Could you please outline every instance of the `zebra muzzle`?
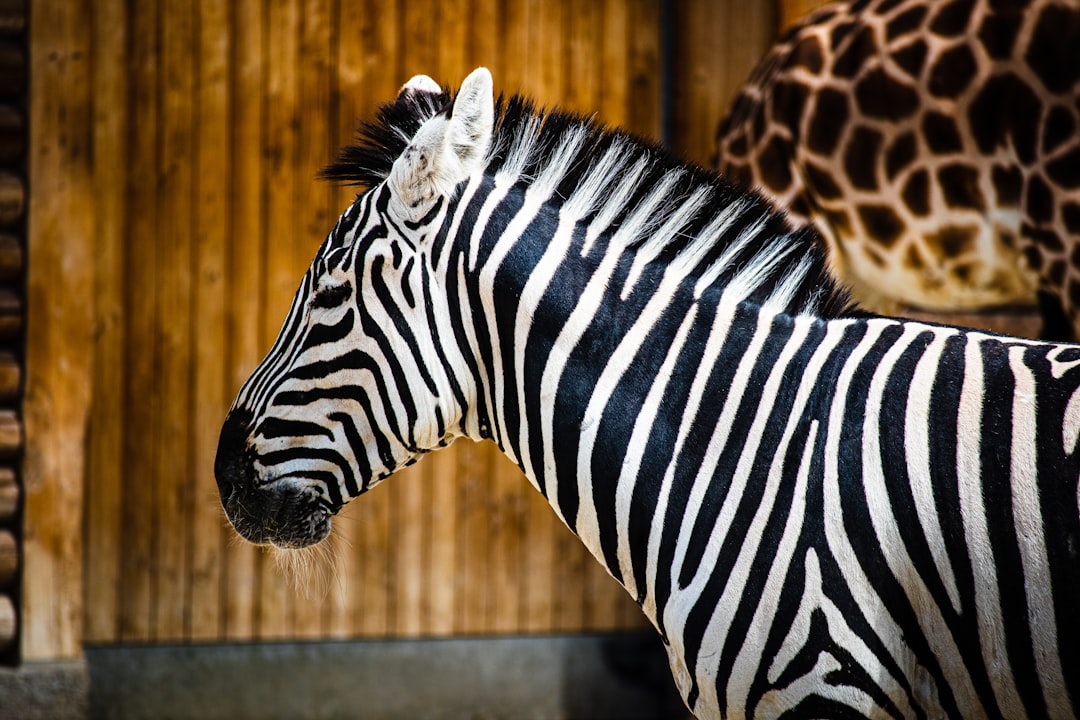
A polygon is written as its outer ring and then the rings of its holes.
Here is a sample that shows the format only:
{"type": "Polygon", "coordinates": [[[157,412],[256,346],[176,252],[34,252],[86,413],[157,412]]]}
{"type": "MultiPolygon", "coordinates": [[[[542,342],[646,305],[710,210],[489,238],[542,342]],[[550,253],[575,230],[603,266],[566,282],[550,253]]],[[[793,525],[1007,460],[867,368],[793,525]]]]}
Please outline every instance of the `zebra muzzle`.
{"type": "Polygon", "coordinates": [[[255,544],[271,544],[281,548],[300,548],[318,543],[330,533],[332,513],[316,492],[299,481],[282,481],[262,485],[258,484],[253,460],[248,450],[250,419],[247,412],[232,410],[226,419],[221,432],[215,464],[215,472],[221,503],[230,522],[239,535],[255,544]]]}

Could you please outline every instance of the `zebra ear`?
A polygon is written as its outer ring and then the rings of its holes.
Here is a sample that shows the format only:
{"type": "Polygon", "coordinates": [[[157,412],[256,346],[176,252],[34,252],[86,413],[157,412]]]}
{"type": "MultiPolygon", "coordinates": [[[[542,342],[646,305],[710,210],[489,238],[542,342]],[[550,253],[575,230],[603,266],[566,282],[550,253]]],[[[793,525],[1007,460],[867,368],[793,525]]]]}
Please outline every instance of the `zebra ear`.
{"type": "Polygon", "coordinates": [[[402,99],[409,94],[413,94],[424,93],[437,95],[442,93],[442,89],[430,76],[419,74],[414,76],[403,85],[399,92],[398,99],[402,99]]]}
{"type": "Polygon", "coordinates": [[[494,115],[493,83],[489,69],[480,67],[470,73],[463,82],[454,102],[451,114],[450,140],[455,151],[464,163],[474,166],[481,164],[487,152],[493,130],[494,115]]]}
{"type": "MultiPolygon", "coordinates": [[[[394,163],[388,181],[402,213],[409,219],[416,221],[425,216],[440,197],[450,197],[459,183],[481,168],[491,140],[494,114],[494,105],[491,75],[486,68],[477,68],[465,79],[448,115],[440,114],[426,121],[416,133],[403,153],[394,163]]],[[[429,88],[438,86],[426,76],[416,76],[403,87],[401,92],[430,92],[429,88]]]]}

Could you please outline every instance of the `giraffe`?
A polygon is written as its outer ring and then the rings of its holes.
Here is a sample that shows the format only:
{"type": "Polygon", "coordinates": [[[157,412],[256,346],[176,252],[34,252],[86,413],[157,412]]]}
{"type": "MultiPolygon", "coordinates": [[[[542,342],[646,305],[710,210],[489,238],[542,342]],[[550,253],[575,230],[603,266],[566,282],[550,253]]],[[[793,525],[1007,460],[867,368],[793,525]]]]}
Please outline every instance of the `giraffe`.
{"type": "Polygon", "coordinates": [[[858,0],[825,4],[786,33],[756,67],[718,127],[714,167],[736,181],[757,187],[787,211],[792,224],[815,223],[827,244],[833,271],[868,309],[893,313],[901,306],[950,312],[1039,303],[1046,338],[1080,338],[1080,0],[858,0]]]}

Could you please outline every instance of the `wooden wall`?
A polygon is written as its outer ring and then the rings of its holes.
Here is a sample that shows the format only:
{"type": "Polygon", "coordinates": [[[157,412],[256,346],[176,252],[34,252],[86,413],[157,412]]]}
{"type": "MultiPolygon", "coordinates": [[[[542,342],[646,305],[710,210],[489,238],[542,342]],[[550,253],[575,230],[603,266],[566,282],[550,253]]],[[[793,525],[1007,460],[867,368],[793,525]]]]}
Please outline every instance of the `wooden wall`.
{"type": "Polygon", "coordinates": [[[663,3],[659,0],[357,0],[96,0],[36,0],[31,14],[32,110],[26,493],[25,658],[46,659],[75,655],[82,642],[97,644],[582,631],[640,627],[637,608],[556,520],[542,499],[490,445],[457,444],[392,479],[344,511],[330,555],[313,563],[330,578],[308,596],[294,590],[267,553],[235,540],[219,508],[212,468],[218,430],[231,397],[275,337],[300,275],[352,192],[313,180],[355,125],[416,72],[456,85],[476,64],[491,67],[498,90],[520,90],[657,138],[664,98],[670,99],[673,147],[704,163],[711,151],[713,130],[735,88],[773,37],[780,14],[776,3],[689,0],[672,9],[671,87],[663,88],[663,3]]]}

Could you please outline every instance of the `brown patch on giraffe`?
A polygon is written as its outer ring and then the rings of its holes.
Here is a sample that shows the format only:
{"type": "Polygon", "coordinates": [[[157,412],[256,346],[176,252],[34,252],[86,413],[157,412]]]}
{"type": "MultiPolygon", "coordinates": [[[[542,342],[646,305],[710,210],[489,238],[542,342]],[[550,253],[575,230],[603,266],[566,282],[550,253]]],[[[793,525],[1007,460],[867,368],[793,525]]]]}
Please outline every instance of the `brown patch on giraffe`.
{"type": "Polygon", "coordinates": [[[1068,295],[1073,308],[1080,306],[1080,283],[1075,279],[1070,279],[1068,286],[1068,295]]]}
{"type": "Polygon", "coordinates": [[[733,163],[729,162],[721,171],[721,175],[730,182],[746,187],[750,187],[753,183],[753,176],[749,166],[741,163],[733,163]]]}
{"type": "Polygon", "coordinates": [[[999,229],[996,236],[999,242],[1000,242],[1008,249],[1015,250],[1017,246],[1016,242],[1016,238],[1014,234],[1005,230],[1001,230],[999,229]]]}
{"type": "Polygon", "coordinates": [[[1057,287],[1061,287],[1064,282],[1066,271],[1065,261],[1059,258],[1053,261],[1050,265],[1048,270],[1045,274],[1045,277],[1049,278],[1053,286],[1057,287]]]}
{"type": "Polygon", "coordinates": [[[838,24],[833,28],[830,37],[831,49],[836,52],[845,39],[856,26],[855,21],[847,21],[838,24]]]}
{"type": "Polygon", "coordinates": [[[900,36],[906,35],[919,28],[926,16],[928,11],[926,7],[922,6],[915,6],[901,13],[895,18],[887,23],[886,28],[886,41],[889,42],[900,36]]]}
{"type": "Polygon", "coordinates": [[[954,119],[948,115],[934,111],[929,111],[924,114],[922,122],[922,133],[929,149],[936,154],[948,154],[963,151],[963,145],[959,130],[954,119]]]}
{"type": "Polygon", "coordinates": [[[1011,13],[1007,14],[995,12],[985,17],[977,33],[977,37],[987,53],[993,60],[1007,60],[1012,54],[1017,35],[1022,25],[1021,19],[1017,14],[1011,13]]]}
{"type": "Polygon", "coordinates": [[[1026,195],[1024,209],[1029,219],[1037,223],[1046,223],[1052,221],[1054,214],[1054,204],[1052,190],[1040,176],[1034,175],[1029,179],[1026,189],[1026,195]]]}
{"type": "Polygon", "coordinates": [[[954,37],[966,32],[971,17],[974,4],[973,0],[957,0],[943,6],[930,22],[929,29],[935,34],[946,37],[954,37]]]}
{"type": "Polygon", "coordinates": [[[1014,207],[1019,205],[1023,184],[1023,175],[1018,167],[995,165],[992,170],[991,177],[996,193],[998,204],[1007,207],[1014,207]]]}
{"type": "Polygon", "coordinates": [[[884,136],[879,131],[863,126],[857,126],[852,134],[844,153],[843,161],[845,173],[855,188],[866,190],[876,190],[878,186],[876,174],[876,163],[884,136]]]}
{"type": "Polygon", "coordinates": [[[1046,171],[1052,180],[1061,186],[1072,189],[1080,186],[1080,145],[1046,164],[1046,171]]]}
{"type": "Polygon", "coordinates": [[[920,271],[924,269],[925,265],[924,261],[915,244],[911,244],[904,255],[903,264],[906,268],[920,271]]]}
{"type": "MultiPolygon", "coordinates": [[[[1072,202],[1067,202],[1062,207],[1062,217],[1067,231],[1072,235],[1080,237],[1080,204],[1072,202]]],[[[1080,257],[1074,265],[1080,268],[1080,257]]],[[[1080,252],[1080,243],[1076,243],[1076,250],[1080,252]]]]}
{"type": "Polygon", "coordinates": [[[977,72],[977,62],[971,50],[967,45],[962,44],[941,53],[930,71],[928,81],[928,89],[932,95],[939,97],[953,98],[961,94],[968,86],[974,78],[977,72]]]}
{"type": "Polygon", "coordinates": [[[788,209],[793,214],[808,218],[813,215],[813,209],[805,194],[801,193],[792,200],[788,209]]]}
{"type": "Polygon", "coordinates": [[[894,121],[909,117],[918,109],[919,99],[916,90],[892,77],[883,68],[879,67],[866,73],[855,85],[856,102],[861,111],[869,117],[894,121]]]}
{"type": "Polygon", "coordinates": [[[913,42],[892,52],[891,55],[893,61],[913,78],[918,78],[923,68],[927,55],[928,47],[925,41],[921,38],[913,42]]]}
{"type": "Polygon", "coordinates": [[[766,115],[765,103],[759,101],[754,108],[752,119],[752,135],[756,138],[762,138],[766,135],[768,119],[766,115]]]}
{"type": "Polygon", "coordinates": [[[745,157],[749,149],[747,139],[745,135],[741,134],[734,137],[727,145],[725,155],[728,157],[745,157]]]}
{"type": "Polygon", "coordinates": [[[819,197],[825,200],[831,200],[841,198],[842,191],[828,171],[811,162],[807,162],[805,166],[806,182],[808,187],[819,197]]]}
{"type": "Polygon", "coordinates": [[[790,164],[791,156],[790,142],[775,134],[773,134],[758,155],[758,167],[762,182],[768,188],[777,194],[781,194],[790,187],[792,180],[790,164]]]}
{"type": "Polygon", "coordinates": [[[817,95],[812,117],[809,124],[807,144],[810,151],[820,155],[830,155],[834,152],[839,141],[842,130],[848,119],[850,113],[847,95],[841,91],[830,88],[824,88],[817,95]]]}
{"type": "Polygon", "coordinates": [[[972,252],[978,232],[978,228],[969,226],[947,226],[936,232],[929,235],[927,239],[930,246],[939,247],[947,258],[954,258],[972,252]]]}
{"type": "Polygon", "coordinates": [[[1076,132],[1076,125],[1072,112],[1060,105],[1054,105],[1047,114],[1043,129],[1042,154],[1049,155],[1075,136],[1076,132]]]}
{"type": "Polygon", "coordinates": [[[895,139],[886,152],[886,175],[891,181],[902,170],[910,165],[915,158],[918,150],[918,144],[914,133],[909,131],[904,133],[895,139]]]}
{"type": "MultiPolygon", "coordinates": [[[[785,126],[796,131],[804,114],[806,101],[809,93],[809,88],[804,84],[788,81],[779,81],[773,87],[769,97],[769,101],[771,105],[771,115],[774,123],[781,123],[785,126]]],[[[793,142],[798,142],[797,134],[793,142]]]]}
{"type": "Polygon", "coordinates": [[[971,263],[958,263],[951,268],[951,273],[962,283],[967,284],[970,280],[975,266],[971,263]]]}
{"type": "Polygon", "coordinates": [[[1080,33],[1080,6],[1047,5],[1042,11],[1037,21],[1024,58],[1029,67],[1036,73],[1047,89],[1054,93],[1064,93],[1073,88],[1080,79],[1080,42],[1076,41],[1080,33]]]}
{"type": "Polygon", "coordinates": [[[813,35],[809,35],[800,39],[791,51],[790,60],[793,67],[803,67],[816,76],[824,68],[824,57],[821,45],[817,37],[813,35]]]}
{"type": "Polygon", "coordinates": [[[835,59],[832,70],[834,76],[847,79],[854,78],[862,68],[866,60],[878,52],[873,28],[869,26],[863,26],[855,35],[847,46],[835,59]]]}
{"type": "Polygon", "coordinates": [[[862,205],[857,207],[857,212],[864,228],[869,236],[873,238],[886,247],[891,247],[900,237],[904,229],[904,224],[892,208],[884,205],[862,205]]]}
{"type": "Polygon", "coordinates": [[[1061,239],[1055,231],[1035,228],[1025,223],[1021,226],[1025,236],[1030,239],[1045,252],[1056,254],[1064,251],[1064,245],[1061,239]]]}
{"type": "Polygon", "coordinates": [[[1023,248],[1023,254],[1029,268],[1033,271],[1037,273],[1041,271],[1043,264],[1042,254],[1034,245],[1023,248]]]}
{"type": "Polygon", "coordinates": [[[1070,266],[1075,268],[1080,266],[1080,243],[1078,243],[1073,245],[1069,258],[1070,266]]]}
{"type": "Polygon", "coordinates": [[[1043,103],[1026,82],[1011,72],[1006,72],[988,79],[968,107],[968,120],[972,135],[981,153],[989,156],[997,148],[1011,145],[1022,164],[1029,165],[1034,162],[1036,145],[1043,103]]]}
{"type": "Polygon", "coordinates": [[[800,27],[820,25],[830,20],[834,17],[839,14],[838,7],[831,5],[827,5],[812,12],[793,30],[797,31],[800,27]]]}
{"type": "Polygon", "coordinates": [[[939,168],[937,174],[938,179],[946,204],[950,207],[981,209],[985,207],[985,201],[978,184],[979,178],[979,173],[977,168],[959,164],[951,164],[939,168]]]}
{"type": "Polygon", "coordinates": [[[841,209],[824,209],[823,213],[829,225],[836,231],[837,235],[850,237],[852,234],[852,227],[850,219],[847,213],[841,209]]]}
{"type": "Polygon", "coordinates": [[[929,175],[927,169],[920,169],[910,174],[902,191],[902,197],[905,204],[912,212],[919,216],[927,216],[930,211],[929,175]]]}
{"type": "Polygon", "coordinates": [[[886,15],[898,6],[907,0],[884,0],[875,7],[874,11],[876,15],[881,16],[886,15]]]}

